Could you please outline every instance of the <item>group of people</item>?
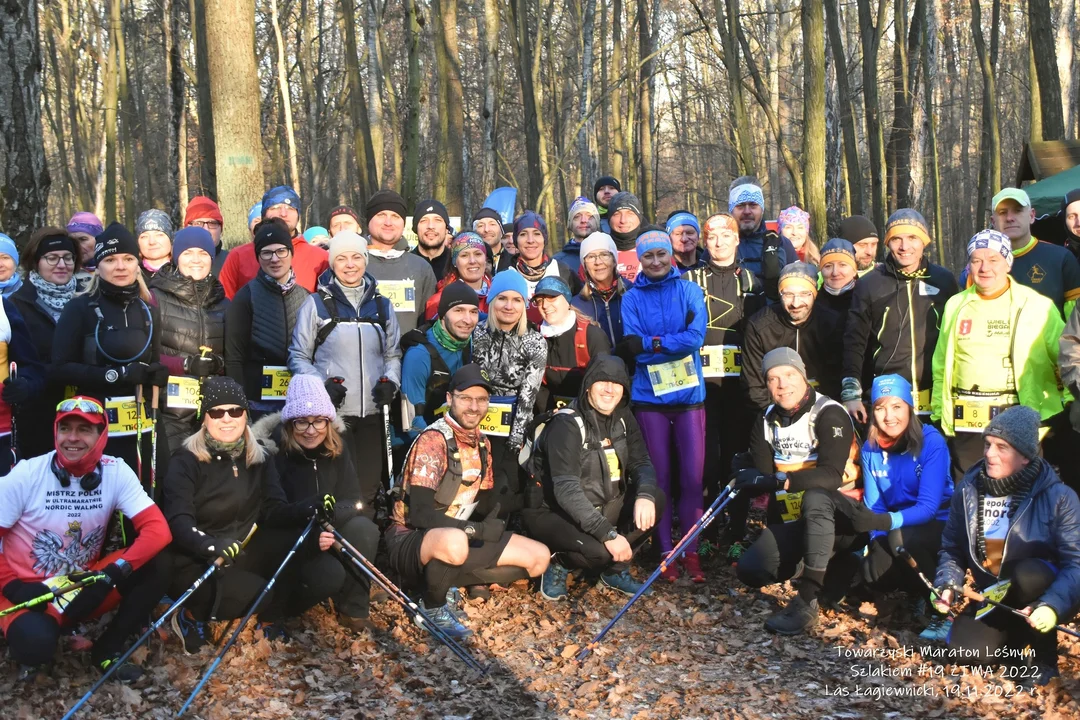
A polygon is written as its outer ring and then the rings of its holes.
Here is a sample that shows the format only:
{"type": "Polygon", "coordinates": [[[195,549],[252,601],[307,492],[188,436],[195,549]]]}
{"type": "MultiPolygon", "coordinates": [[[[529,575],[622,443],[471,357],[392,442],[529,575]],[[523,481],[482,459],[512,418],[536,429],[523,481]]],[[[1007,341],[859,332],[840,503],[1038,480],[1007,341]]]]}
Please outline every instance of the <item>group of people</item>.
{"type": "MultiPolygon", "coordinates": [[[[726,497],[726,522],[704,536],[736,563],[739,580],[754,588],[794,579],[798,593],[764,623],[771,633],[799,634],[815,626],[822,605],[854,592],[906,589],[950,612],[969,569],[979,588],[1010,582],[1002,601],[1024,610],[1027,622],[1005,612],[959,615],[947,640],[966,647],[1033,646],[1043,683],[1058,672],[1053,628],[1080,608],[1077,441],[1080,431],[1080,313],[1080,266],[1068,249],[1033,239],[1031,202],[1021,189],[1005,189],[994,198],[992,226],[970,239],[962,290],[950,270],[928,262],[928,225],[915,209],[897,209],[881,232],[864,216],[845,218],[838,236],[816,245],[807,212],[792,206],[767,223],[764,193],[753,177],[733,181],[726,210],[703,219],[681,209],[654,225],[616,177],[603,177],[569,208],[566,243],[555,253],[545,218],[527,209],[509,223],[492,207],[478,210],[469,229],[452,227],[446,207],[435,198],[418,202],[411,216],[416,248],[406,241],[407,204],[394,190],[378,190],[362,209],[335,207],[324,226],[301,229],[302,199],[289,187],[270,188],[249,213],[250,242],[224,250],[221,209],[209,198],[193,198],[178,231],[159,209],[141,213],[134,230],[78,212],[65,228],[43,227],[22,248],[0,235],[0,438],[16,462],[0,483],[0,612],[90,576],[86,588],[0,617],[9,652],[28,677],[49,665],[62,630],[116,608],[116,614],[93,646],[92,661],[107,671],[161,597],[179,598],[215,560],[226,565],[173,617],[172,626],[189,654],[207,644],[207,621],[242,617],[313,517],[328,523],[407,591],[446,634],[460,639],[472,633],[456,606],[456,587],[485,598],[489,586],[535,577],[543,599],[566,601],[569,575],[632,596],[642,589],[629,563],[649,541],[666,556],[716,499],[726,497]],[[751,507],[765,496],[766,530],[746,544],[751,507]]],[[[334,549],[336,537],[324,528],[308,538],[257,611],[264,636],[287,640],[285,620],[329,599],[341,625],[358,632],[369,628],[370,582],[334,549]]],[[[662,570],[663,582],[706,580],[696,539],[662,570]]],[[[134,680],[141,668],[124,662],[116,676],[134,680]]]]}

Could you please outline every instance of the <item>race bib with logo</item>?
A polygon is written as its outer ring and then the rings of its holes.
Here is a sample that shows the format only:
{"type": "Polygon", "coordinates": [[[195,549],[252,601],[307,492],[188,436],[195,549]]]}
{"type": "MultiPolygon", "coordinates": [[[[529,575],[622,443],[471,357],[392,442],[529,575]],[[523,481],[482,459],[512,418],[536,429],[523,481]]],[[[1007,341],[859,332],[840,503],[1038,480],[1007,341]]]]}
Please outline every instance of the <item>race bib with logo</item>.
{"type": "Polygon", "coordinates": [[[616,452],[613,447],[607,447],[603,449],[609,471],[610,481],[617,482],[621,481],[621,466],[616,452]]]}
{"type": "Polygon", "coordinates": [[[262,381],[260,396],[260,400],[284,400],[286,395],[291,375],[287,367],[281,366],[263,366],[262,381]]]}
{"type": "Polygon", "coordinates": [[[784,523],[788,523],[793,522],[801,517],[801,507],[803,496],[803,491],[792,493],[783,490],[775,492],[776,501],[781,505],[781,518],[784,523]]]}
{"type": "Polygon", "coordinates": [[[741,375],[742,356],[741,347],[730,345],[706,345],[701,348],[702,368],[703,376],[707,378],[712,377],[736,377],[741,375]]]}
{"type": "MultiPolygon", "coordinates": [[[[988,587],[981,593],[985,599],[1000,603],[1003,601],[1011,586],[1011,580],[1003,580],[988,587]]],[[[976,619],[980,619],[995,609],[995,606],[989,602],[985,602],[983,606],[977,610],[975,615],[976,619]]]]}
{"type": "Polygon", "coordinates": [[[123,396],[112,398],[106,398],[105,407],[109,423],[108,430],[110,437],[118,437],[134,435],[140,432],[150,432],[152,424],[147,415],[145,405],[139,409],[134,396],[123,396]]]}
{"type": "Polygon", "coordinates": [[[974,432],[981,433],[993,418],[1005,410],[1019,402],[1016,393],[978,393],[954,391],[953,395],[954,407],[954,427],[957,432],[974,432]]]}
{"type": "Polygon", "coordinates": [[[172,409],[189,409],[198,410],[201,395],[199,378],[169,375],[166,391],[166,406],[172,409]]]}
{"type": "Polygon", "coordinates": [[[411,278],[404,280],[378,280],[378,289],[381,294],[388,299],[396,312],[416,312],[415,283],[411,278]]]}
{"type": "Polygon", "coordinates": [[[649,379],[654,394],[659,397],[678,391],[695,387],[700,383],[692,358],[688,357],[665,363],[648,366],[649,379]]]}
{"type": "Polygon", "coordinates": [[[514,398],[492,396],[489,401],[488,411],[480,423],[479,428],[485,435],[500,437],[509,437],[516,402],[514,398]]]}

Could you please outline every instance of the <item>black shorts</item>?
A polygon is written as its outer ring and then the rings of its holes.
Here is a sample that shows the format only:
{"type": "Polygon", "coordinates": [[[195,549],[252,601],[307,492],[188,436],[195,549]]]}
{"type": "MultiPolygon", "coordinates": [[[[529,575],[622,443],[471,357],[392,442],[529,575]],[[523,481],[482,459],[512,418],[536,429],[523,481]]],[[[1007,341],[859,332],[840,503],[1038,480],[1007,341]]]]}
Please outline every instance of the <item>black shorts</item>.
{"type": "MultiPolygon", "coordinates": [[[[415,529],[405,530],[392,526],[385,535],[387,554],[387,560],[391,575],[404,590],[421,589],[424,585],[424,566],[421,561],[421,548],[426,530],[415,529]]],[[[466,561],[459,569],[462,573],[495,568],[513,533],[505,530],[500,539],[494,543],[476,539],[469,541],[469,551],[466,561]]]]}

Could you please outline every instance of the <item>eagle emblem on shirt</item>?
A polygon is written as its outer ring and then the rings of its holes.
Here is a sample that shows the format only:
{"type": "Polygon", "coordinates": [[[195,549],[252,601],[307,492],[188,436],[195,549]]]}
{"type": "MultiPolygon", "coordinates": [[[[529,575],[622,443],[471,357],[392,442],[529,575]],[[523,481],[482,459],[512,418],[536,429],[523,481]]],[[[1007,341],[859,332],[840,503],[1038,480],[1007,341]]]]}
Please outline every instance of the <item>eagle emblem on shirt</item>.
{"type": "Polygon", "coordinates": [[[73,521],[68,523],[68,528],[63,537],[51,530],[44,530],[36,535],[32,544],[32,554],[34,561],[33,570],[49,577],[85,570],[98,556],[105,537],[105,526],[99,527],[84,538],[81,522],[73,521]]]}

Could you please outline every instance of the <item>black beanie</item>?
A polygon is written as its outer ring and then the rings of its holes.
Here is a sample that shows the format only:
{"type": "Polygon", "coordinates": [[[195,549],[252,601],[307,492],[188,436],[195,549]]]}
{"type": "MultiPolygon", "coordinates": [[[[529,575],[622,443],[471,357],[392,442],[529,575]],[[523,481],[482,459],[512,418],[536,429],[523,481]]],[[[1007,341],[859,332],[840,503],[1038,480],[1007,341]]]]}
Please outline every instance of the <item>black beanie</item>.
{"type": "Polygon", "coordinates": [[[502,216],[495,210],[491,208],[486,207],[482,208],[473,216],[472,221],[474,223],[481,219],[486,218],[493,219],[501,225],[502,223],[502,216]]]}
{"type": "Polygon", "coordinates": [[[138,242],[132,233],[123,225],[114,221],[100,233],[96,237],[95,251],[94,255],[95,265],[100,263],[103,258],[116,254],[127,254],[140,257],[138,242]]]}
{"type": "Polygon", "coordinates": [[[878,232],[872,221],[867,217],[860,215],[855,215],[843,219],[840,225],[838,236],[854,245],[868,237],[879,238],[878,232]]]}
{"type": "Polygon", "coordinates": [[[261,223],[257,226],[254,239],[254,250],[257,257],[263,249],[271,245],[281,244],[287,247],[291,253],[293,251],[292,240],[287,227],[283,221],[269,220],[261,223]]]}
{"type": "Polygon", "coordinates": [[[1065,195],[1062,201],[1061,209],[1063,213],[1072,202],[1080,201],[1080,188],[1077,188],[1070,191],[1065,195]]]}
{"type": "Polygon", "coordinates": [[[66,232],[58,230],[56,233],[45,236],[40,241],[37,247],[33,258],[36,264],[46,254],[50,252],[65,251],[70,252],[74,257],[78,257],[78,254],[75,243],[66,232]]]}
{"type": "Polygon", "coordinates": [[[380,190],[373,195],[368,201],[365,207],[365,212],[366,220],[370,223],[371,219],[381,211],[388,210],[397,214],[404,220],[407,213],[405,202],[400,194],[391,190],[380,190]]]}
{"type": "Polygon", "coordinates": [[[222,405],[237,405],[247,410],[249,406],[247,398],[241,385],[235,380],[228,376],[215,375],[207,378],[202,384],[200,406],[200,415],[206,411],[222,405]]]}
{"type": "Polygon", "coordinates": [[[447,209],[444,204],[437,200],[433,199],[428,199],[420,202],[416,205],[413,214],[412,227],[414,235],[419,233],[418,227],[420,220],[427,215],[434,214],[440,216],[444,221],[447,227],[451,227],[447,209]]]}
{"type": "Polygon", "coordinates": [[[465,283],[461,281],[456,281],[447,285],[442,291],[438,308],[438,314],[440,318],[444,316],[448,310],[459,305],[468,305],[479,306],[479,301],[478,296],[475,290],[465,283]]]}
{"type": "Polygon", "coordinates": [[[611,186],[615,188],[617,192],[621,190],[621,185],[618,179],[611,176],[603,176],[594,182],[593,195],[594,201],[601,187],[607,186],[611,186]]]}

